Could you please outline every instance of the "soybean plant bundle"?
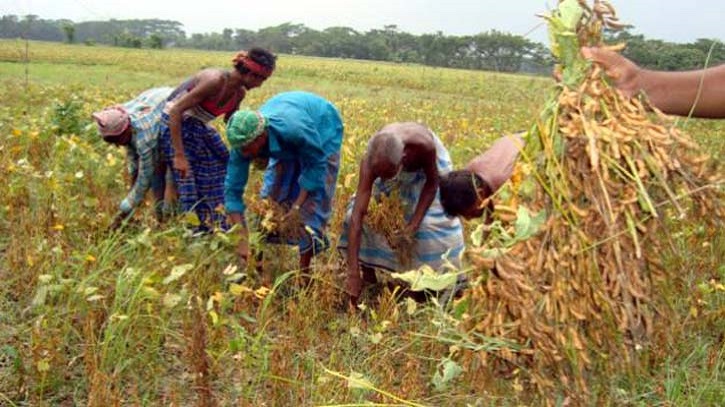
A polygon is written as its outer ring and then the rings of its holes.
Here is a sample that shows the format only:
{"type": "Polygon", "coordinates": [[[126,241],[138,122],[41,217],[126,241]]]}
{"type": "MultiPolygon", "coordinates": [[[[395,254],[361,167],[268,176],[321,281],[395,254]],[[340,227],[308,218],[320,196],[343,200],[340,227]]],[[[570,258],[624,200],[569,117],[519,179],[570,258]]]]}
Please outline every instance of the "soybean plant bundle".
{"type": "Polygon", "coordinates": [[[594,367],[612,371],[636,365],[639,349],[650,355],[665,352],[663,334],[671,320],[670,308],[657,297],[656,285],[679,271],[664,269],[660,258],[670,218],[708,218],[715,229],[722,226],[722,180],[714,164],[690,137],[678,130],[668,118],[641,98],[627,98],[609,85],[600,67],[583,60],[578,49],[584,45],[607,46],[600,41],[602,28],[616,29],[620,27],[613,8],[605,1],[564,0],[548,17],[553,54],[560,62],[562,78],[555,95],[529,133],[527,146],[522,159],[532,167],[537,186],[531,196],[521,196],[519,200],[537,211],[546,211],[548,219],[536,237],[516,244],[495,262],[495,273],[484,286],[475,288],[472,297],[490,312],[475,328],[487,336],[510,338],[526,346],[524,350],[505,349],[498,355],[515,364],[530,366],[534,383],[540,390],[552,387],[555,378],[575,393],[587,390],[586,372],[594,367]]]}
{"type": "Polygon", "coordinates": [[[412,252],[414,249],[414,240],[412,236],[403,235],[402,232],[406,226],[405,215],[405,210],[399,195],[399,191],[395,188],[388,194],[381,194],[371,200],[365,222],[371,230],[383,236],[392,250],[396,253],[397,258],[401,265],[405,267],[410,266],[412,258],[412,252]]]}
{"type": "Polygon", "coordinates": [[[284,217],[288,212],[286,208],[277,202],[269,199],[252,199],[249,204],[249,209],[259,217],[259,226],[265,234],[276,234],[283,238],[298,238],[303,232],[303,223],[299,211],[293,213],[293,216],[288,216],[285,220],[284,217]]]}

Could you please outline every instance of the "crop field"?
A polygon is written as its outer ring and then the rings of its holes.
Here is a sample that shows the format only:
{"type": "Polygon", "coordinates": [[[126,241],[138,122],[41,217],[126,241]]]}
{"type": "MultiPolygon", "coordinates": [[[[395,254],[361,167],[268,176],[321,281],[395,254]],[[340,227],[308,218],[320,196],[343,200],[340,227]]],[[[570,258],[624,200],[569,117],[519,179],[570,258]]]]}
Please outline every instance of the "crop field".
{"type": "MultiPolygon", "coordinates": [[[[113,233],[107,229],[128,187],[124,151],[101,142],[90,113],[128,100],[149,87],[174,86],[203,67],[230,67],[232,55],[222,52],[179,50],[143,50],[5,40],[0,41],[0,264],[0,406],[230,405],[251,406],[396,406],[674,405],[715,406],[725,400],[725,241],[722,230],[711,230],[702,219],[664,219],[670,232],[660,261],[678,278],[657,283],[656,296],[677,316],[668,332],[619,370],[588,369],[586,394],[579,394],[557,374],[498,362],[498,351],[526,352],[530,344],[481,335],[475,325],[489,313],[467,293],[448,307],[416,302],[387,287],[367,288],[360,311],[350,312],[345,306],[343,258],[333,248],[313,260],[311,285],[300,284],[296,249],[253,242],[253,247],[264,252],[274,280],[270,285],[252,270],[237,270],[233,236],[221,233],[195,238],[178,218],[159,227],[148,201],[125,229],[113,233]],[[553,384],[544,390],[531,377],[551,376],[553,384]],[[242,275],[241,284],[229,282],[242,275]]],[[[556,83],[550,78],[397,64],[279,55],[277,72],[261,87],[249,92],[242,105],[254,109],[274,94],[288,90],[308,90],[326,97],[340,109],[345,127],[340,171],[329,235],[333,244],[339,239],[345,208],[356,187],[359,162],[369,138],[383,125],[397,121],[422,121],[444,141],[458,169],[502,135],[531,128],[556,83]]],[[[672,123],[700,143],[716,162],[725,158],[725,121],[678,119],[672,123]]],[[[483,284],[495,275],[464,260],[472,284],[483,284]]],[[[261,172],[252,173],[246,196],[254,195],[261,183],[261,172]]],[[[465,222],[467,241],[481,221],[465,222]]]]}

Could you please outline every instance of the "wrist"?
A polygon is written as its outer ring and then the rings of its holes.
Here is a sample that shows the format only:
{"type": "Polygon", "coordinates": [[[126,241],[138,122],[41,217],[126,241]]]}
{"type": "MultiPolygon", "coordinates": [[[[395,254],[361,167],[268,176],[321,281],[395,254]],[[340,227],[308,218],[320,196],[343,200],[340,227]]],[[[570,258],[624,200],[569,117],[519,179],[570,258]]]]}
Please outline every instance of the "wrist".
{"type": "Polygon", "coordinates": [[[646,70],[639,67],[634,67],[629,75],[619,80],[617,86],[627,97],[634,97],[639,95],[643,91],[645,91],[650,73],[646,70]]]}

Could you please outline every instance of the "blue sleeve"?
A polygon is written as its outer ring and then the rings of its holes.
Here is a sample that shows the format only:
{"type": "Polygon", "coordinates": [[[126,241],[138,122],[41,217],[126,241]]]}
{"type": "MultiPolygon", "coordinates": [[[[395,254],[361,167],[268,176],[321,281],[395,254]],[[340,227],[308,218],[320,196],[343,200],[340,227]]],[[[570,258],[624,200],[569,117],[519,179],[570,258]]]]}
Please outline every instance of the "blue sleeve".
{"type": "Polygon", "coordinates": [[[326,176],[327,154],[322,145],[321,136],[315,124],[309,116],[298,118],[289,125],[286,134],[288,135],[287,141],[295,146],[302,163],[301,174],[299,180],[300,187],[308,191],[318,190],[324,188],[326,176]]]}
{"type": "Polygon", "coordinates": [[[136,162],[137,159],[139,164],[135,165],[136,171],[131,175],[136,177],[135,182],[125,199],[121,202],[120,209],[123,213],[128,213],[142,202],[146,192],[150,187],[154,169],[154,164],[151,150],[146,149],[138,153],[134,152],[133,157],[129,151],[129,158],[136,162]]]}
{"type": "Polygon", "coordinates": [[[244,214],[246,207],[243,200],[243,196],[246,185],[248,181],[250,160],[242,156],[241,152],[237,149],[232,149],[230,153],[224,187],[225,207],[227,213],[239,213],[244,214]]]}

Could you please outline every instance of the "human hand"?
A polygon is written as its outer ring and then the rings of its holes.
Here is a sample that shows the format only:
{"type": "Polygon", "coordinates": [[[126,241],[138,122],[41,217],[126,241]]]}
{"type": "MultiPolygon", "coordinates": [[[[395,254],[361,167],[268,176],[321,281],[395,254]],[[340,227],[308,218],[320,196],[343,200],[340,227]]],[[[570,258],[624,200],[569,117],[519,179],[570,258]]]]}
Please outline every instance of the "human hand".
{"type": "Polygon", "coordinates": [[[249,247],[248,243],[245,239],[241,239],[237,247],[236,252],[239,258],[240,268],[245,269],[248,262],[249,256],[249,247]]]}
{"type": "Polygon", "coordinates": [[[277,231],[280,235],[288,238],[301,239],[306,233],[303,219],[298,205],[293,205],[281,218],[279,221],[277,231]]]}
{"type": "Polygon", "coordinates": [[[389,243],[392,249],[396,250],[404,248],[410,248],[412,245],[416,228],[410,225],[406,225],[406,226],[393,232],[393,233],[390,237],[389,243]]]}
{"type": "Polygon", "coordinates": [[[122,227],[124,222],[124,221],[128,219],[131,213],[130,212],[128,213],[120,212],[115,215],[113,220],[110,226],[109,227],[109,231],[115,231],[122,227]]]}
{"type": "Polygon", "coordinates": [[[581,52],[582,56],[598,64],[604,69],[605,73],[612,81],[614,86],[627,97],[631,97],[636,95],[640,91],[641,87],[639,80],[641,69],[633,62],[616,52],[604,48],[596,47],[582,47],[581,52]]]}
{"type": "Polygon", "coordinates": [[[300,220],[300,206],[296,204],[295,204],[290,207],[290,208],[283,216],[281,221],[285,223],[288,222],[299,222],[300,220]]]}
{"type": "Polygon", "coordinates": [[[346,291],[349,297],[349,303],[352,308],[356,308],[359,300],[360,295],[362,291],[362,285],[363,283],[360,274],[356,268],[352,269],[348,268],[347,278],[346,285],[346,291]]]}
{"type": "Polygon", "coordinates": [[[190,170],[190,166],[188,161],[184,155],[175,155],[173,159],[173,166],[175,170],[179,171],[181,177],[186,178],[190,170]]]}

